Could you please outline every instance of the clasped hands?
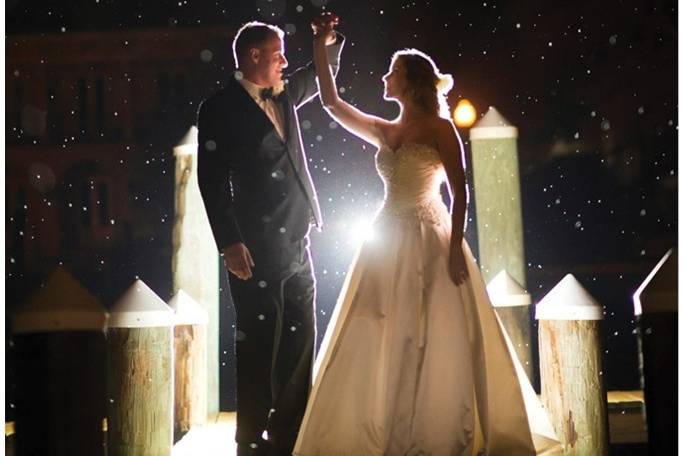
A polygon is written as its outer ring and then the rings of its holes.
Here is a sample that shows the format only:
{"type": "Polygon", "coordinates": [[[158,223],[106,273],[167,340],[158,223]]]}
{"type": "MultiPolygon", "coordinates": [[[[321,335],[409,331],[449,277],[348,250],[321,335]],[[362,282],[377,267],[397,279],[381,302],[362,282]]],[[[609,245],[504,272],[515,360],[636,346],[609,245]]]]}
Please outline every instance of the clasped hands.
{"type": "Polygon", "coordinates": [[[323,42],[327,45],[335,44],[337,37],[334,28],[339,22],[339,18],[336,14],[329,12],[323,12],[320,16],[314,19],[311,23],[314,36],[314,42],[323,42]]]}

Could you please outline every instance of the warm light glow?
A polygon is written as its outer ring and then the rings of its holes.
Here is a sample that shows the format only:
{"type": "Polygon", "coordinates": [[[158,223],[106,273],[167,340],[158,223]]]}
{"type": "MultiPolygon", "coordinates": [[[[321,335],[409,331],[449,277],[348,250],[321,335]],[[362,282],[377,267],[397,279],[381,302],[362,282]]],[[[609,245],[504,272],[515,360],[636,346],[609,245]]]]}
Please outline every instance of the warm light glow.
{"type": "Polygon", "coordinates": [[[465,99],[461,99],[454,110],[453,115],[453,119],[455,123],[458,127],[468,128],[468,127],[472,126],[476,119],[476,111],[474,107],[469,100],[465,99]]]}

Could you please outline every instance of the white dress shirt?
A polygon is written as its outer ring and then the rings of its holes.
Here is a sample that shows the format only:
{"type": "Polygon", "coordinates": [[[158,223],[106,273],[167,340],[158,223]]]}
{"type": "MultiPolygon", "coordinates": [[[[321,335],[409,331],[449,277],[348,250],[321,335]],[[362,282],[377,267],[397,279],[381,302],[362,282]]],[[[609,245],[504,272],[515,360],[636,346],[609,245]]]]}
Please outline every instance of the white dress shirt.
{"type": "Polygon", "coordinates": [[[241,84],[256,103],[264,112],[271,121],[281,139],[285,140],[285,134],[283,114],[279,105],[272,99],[265,100],[261,98],[261,91],[267,88],[250,81],[243,77],[238,79],[239,83],[241,84]]]}

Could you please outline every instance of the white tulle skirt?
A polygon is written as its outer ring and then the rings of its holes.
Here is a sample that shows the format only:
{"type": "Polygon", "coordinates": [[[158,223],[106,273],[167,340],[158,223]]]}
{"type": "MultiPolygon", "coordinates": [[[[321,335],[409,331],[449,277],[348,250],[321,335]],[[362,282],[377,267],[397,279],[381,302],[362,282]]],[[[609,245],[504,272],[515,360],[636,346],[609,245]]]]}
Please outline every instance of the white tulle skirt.
{"type": "Polygon", "coordinates": [[[363,244],[351,266],[321,347],[314,371],[314,383],[294,454],[303,456],[458,455],[484,454],[508,456],[557,453],[559,447],[548,420],[515,357],[486,294],[484,283],[467,243],[462,242],[470,279],[458,287],[449,278],[447,265],[451,230],[449,214],[441,201],[435,201],[425,217],[401,217],[382,209],[374,223],[375,237],[363,244]]]}

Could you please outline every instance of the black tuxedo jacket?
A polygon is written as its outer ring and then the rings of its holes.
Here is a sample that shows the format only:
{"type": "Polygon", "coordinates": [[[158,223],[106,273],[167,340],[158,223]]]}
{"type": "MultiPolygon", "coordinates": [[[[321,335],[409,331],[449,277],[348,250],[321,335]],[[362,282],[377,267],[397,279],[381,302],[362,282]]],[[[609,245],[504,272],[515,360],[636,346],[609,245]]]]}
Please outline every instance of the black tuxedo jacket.
{"type": "MultiPolygon", "coordinates": [[[[308,170],[298,124],[297,109],[317,95],[318,90],[313,62],[286,77],[285,91],[274,101],[281,107],[286,135],[285,141],[281,139],[271,121],[235,78],[231,77],[226,86],[200,104],[198,119],[198,183],[213,234],[219,251],[236,242],[244,242],[250,250],[277,248],[303,239],[308,233],[312,221],[320,228],[322,221],[317,196],[308,170]]],[[[338,34],[338,42],[327,47],[333,72],[337,73],[344,38],[338,34]]]]}

